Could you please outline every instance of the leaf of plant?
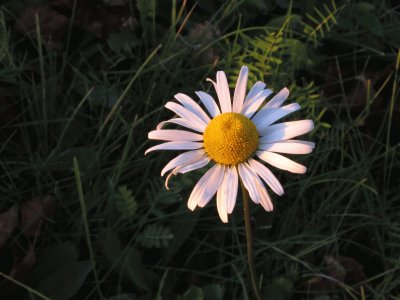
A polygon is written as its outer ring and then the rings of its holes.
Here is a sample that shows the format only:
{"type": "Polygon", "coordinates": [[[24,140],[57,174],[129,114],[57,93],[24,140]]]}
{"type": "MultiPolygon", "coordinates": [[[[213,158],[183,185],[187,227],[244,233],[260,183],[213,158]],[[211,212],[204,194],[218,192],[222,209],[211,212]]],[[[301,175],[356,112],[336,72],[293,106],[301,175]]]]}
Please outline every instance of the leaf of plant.
{"type": "Polygon", "coordinates": [[[208,285],[203,287],[202,290],[203,291],[204,299],[211,300],[223,300],[224,292],[224,288],[217,284],[211,284],[213,285],[208,285]]]}
{"type": "Polygon", "coordinates": [[[265,299],[278,300],[285,300],[290,299],[292,293],[293,285],[292,281],[286,278],[280,277],[282,278],[277,278],[275,279],[268,285],[265,299]]]}
{"type": "Polygon", "coordinates": [[[150,291],[150,287],[147,281],[149,273],[146,272],[145,267],[142,262],[142,258],[140,253],[131,246],[126,253],[125,258],[121,267],[124,272],[125,276],[129,278],[136,286],[144,290],[150,291]]]}
{"type": "Polygon", "coordinates": [[[121,257],[121,248],[120,241],[116,233],[111,229],[105,229],[99,233],[97,240],[98,243],[101,251],[104,256],[107,260],[108,263],[111,264],[121,257]]]}
{"type": "Polygon", "coordinates": [[[108,46],[115,52],[118,54],[129,54],[129,51],[134,47],[136,43],[134,42],[136,41],[135,37],[132,33],[128,32],[124,31],[126,32],[119,32],[110,34],[107,41],[108,46]]]}
{"type": "Polygon", "coordinates": [[[68,242],[64,242],[59,244],[53,245],[44,249],[44,250],[40,252],[34,269],[32,271],[31,282],[35,285],[50,274],[56,271],[60,267],[66,264],[72,263],[77,261],[78,255],[76,248],[72,243],[68,242]]]}
{"type": "Polygon", "coordinates": [[[195,286],[191,286],[182,296],[178,296],[177,300],[203,300],[207,298],[204,298],[203,291],[199,288],[195,286]]]}
{"type": "Polygon", "coordinates": [[[138,235],[137,239],[141,244],[143,246],[149,248],[154,248],[152,247],[158,248],[167,247],[169,243],[169,241],[173,239],[173,237],[174,237],[169,228],[159,224],[151,224],[146,226],[142,233],[138,235]]]}
{"type": "Polygon", "coordinates": [[[164,262],[167,263],[177,252],[183,244],[187,239],[193,230],[199,216],[199,213],[197,212],[192,213],[189,217],[186,211],[186,207],[181,206],[178,211],[176,216],[175,216],[170,224],[171,231],[175,237],[171,241],[167,251],[164,258],[164,262]]]}
{"type": "Polygon", "coordinates": [[[118,211],[122,216],[123,217],[130,217],[134,216],[136,212],[138,207],[137,202],[132,194],[132,191],[125,186],[122,186],[118,188],[118,193],[115,195],[113,200],[118,211]]]}
{"type": "Polygon", "coordinates": [[[41,292],[50,298],[60,300],[67,300],[71,298],[80,288],[84,282],[87,276],[92,269],[92,263],[88,260],[86,261],[72,262],[66,265],[61,266],[54,272],[48,275],[36,288],[41,292]]]}
{"type": "Polygon", "coordinates": [[[115,232],[111,229],[106,229],[101,232],[98,237],[98,241],[102,254],[106,258],[108,266],[112,266],[117,261],[118,261],[114,267],[113,272],[123,277],[127,281],[134,284],[137,287],[143,290],[151,290],[147,280],[151,274],[145,268],[142,262],[142,259],[140,253],[132,247],[122,251],[119,238],[115,232]]]}

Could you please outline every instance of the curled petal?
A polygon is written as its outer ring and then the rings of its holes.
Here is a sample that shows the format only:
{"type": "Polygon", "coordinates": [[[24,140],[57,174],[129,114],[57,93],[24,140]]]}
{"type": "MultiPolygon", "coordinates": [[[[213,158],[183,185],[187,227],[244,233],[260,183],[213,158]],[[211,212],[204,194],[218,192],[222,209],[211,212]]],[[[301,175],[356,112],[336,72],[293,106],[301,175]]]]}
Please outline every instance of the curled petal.
{"type": "Polygon", "coordinates": [[[173,159],[163,168],[161,172],[161,176],[164,176],[165,173],[179,166],[181,166],[198,161],[199,160],[206,155],[204,149],[198,149],[200,150],[195,150],[186,152],[179,155],[173,159]]]}
{"type": "Polygon", "coordinates": [[[210,79],[206,79],[209,81],[213,83],[215,89],[220,103],[221,111],[222,113],[231,112],[232,112],[231,101],[228,82],[225,73],[222,71],[218,71],[216,77],[217,81],[215,82],[210,79]]]}
{"type": "Polygon", "coordinates": [[[209,163],[211,159],[206,156],[204,156],[192,162],[179,166],[173,169],[167,177],[165,182],[165,186],[167,190],[169,189],[168,184],[171,177],[180,173],[183,174],[187,172],[199,169],[205,166],[209,163]]]}

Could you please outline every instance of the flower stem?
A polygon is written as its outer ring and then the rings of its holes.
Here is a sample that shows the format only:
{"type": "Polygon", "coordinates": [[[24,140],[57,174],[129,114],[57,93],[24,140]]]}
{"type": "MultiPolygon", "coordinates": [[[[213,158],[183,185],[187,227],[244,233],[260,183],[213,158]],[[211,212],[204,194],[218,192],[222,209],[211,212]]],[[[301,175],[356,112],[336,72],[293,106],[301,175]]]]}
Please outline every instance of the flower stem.
{"type": "Polygon", "coordinates": [[[247,245],[247,253],[249,269],[253,288],[255,295],[257,300],[261,300],[260,292],[258,288],[258,281],[257,276],[255,271],[254,262],[253,246],[252,233],[250,215],[249,199],[249,195],[242,182],[240,180],[243,198],[243,205],[245,225],[247,245]]]}

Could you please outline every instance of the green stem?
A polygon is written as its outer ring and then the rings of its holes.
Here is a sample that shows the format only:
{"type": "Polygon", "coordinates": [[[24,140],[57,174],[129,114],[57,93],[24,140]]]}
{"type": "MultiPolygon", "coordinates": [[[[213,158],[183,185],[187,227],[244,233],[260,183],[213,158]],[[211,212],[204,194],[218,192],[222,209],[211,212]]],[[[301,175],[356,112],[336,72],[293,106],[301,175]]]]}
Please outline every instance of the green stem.
{"type": "Polygon", "coordinates": [[[253,243],[252,236],[251,223],[250,214],[249,199],[249,195],[242,182],[240,180],[243,197],[243,205],[245,225],[247,245],[247,252],[248,262],[251,279],[252,284],[255,295],[257,300],[261,300],[260,291],[259,291],[257,282],[258,282],[257,276],[255,271],[254,262],[253,243]]]}

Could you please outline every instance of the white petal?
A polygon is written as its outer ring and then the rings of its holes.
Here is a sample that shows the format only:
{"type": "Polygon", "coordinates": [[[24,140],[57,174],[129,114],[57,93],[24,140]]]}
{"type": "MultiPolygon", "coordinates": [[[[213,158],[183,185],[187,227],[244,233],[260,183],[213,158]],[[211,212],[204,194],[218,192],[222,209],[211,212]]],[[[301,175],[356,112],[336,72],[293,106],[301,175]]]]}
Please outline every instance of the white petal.
{"type": "Polygon", "coordinates": [[[283,140],[287,140],[307,133],[311,131],[314,127],[313,120],[301,120],[299,121],[285,122],[269,126],[265,131],[264,135],[259,140],[260,144],[274,142],[283,140]]]}
{"type": "Polygon", "coordinates": [[[168,184],[170,179],[173,175],[182,174],[201,168],[205,166],[209,163],[211,159],[205,155],[199,159],[195,161],[193,161],[184,165],[178,166],[172,170],[168,176],[167,177],[165,182],[165,186],[167,190],[169,189],[168,184]]]}
{"type": "Polygon", "coordinates": [[[223,222],[228,222],[227,214],[231,214],[234,208],[236,201],[238,189],[238,175],[235,167],[225,167],[225,173],[223,181],[217,192],[217,209],[220,217],[223,222]]]}
{"type": "Polygon", "coordinates": [[[261,122],[256,125],[258,131],[260,135],[264,135],[269,125],[270,125],[280,119],[298,110],[301,108],[299,104],[295,103],[294,103],[287,105],[279,108],[279,109],[274,111],[263,119],[261,122]]]}
{"type": "Polygon", "coordinates": [[[257,187],[260,198],[260,203],[263,207],[265,210],[269,212],[273,210],[273,205],[270,197],[264,185],[257,175],[254,175],[255,183],[257,187]]]}
{"type": "Polygon", "coordinates": [[[192,132],[181,130],[153,130],[155,131],[150,131],[148,134],[148,138],[151,139],[157,140],[174,141],[199,141],[203,140],[203,135],[194,133],[192,132]]]}
{"type": "Polygon", "coordinates": [[[229,167],[227,171],[228,183],[229,191],[228,189],[227,206],[227,210],[228,214],[231,214],[234,208],[236,201],[237,197],[239,180],[238,179],[238,174],[236,168],[237,167],[229,167]]]}
{"type": "Polygon", "coordinates": [[[200,126],[194,126],[193,123],[186,119],[180,118],[174,118],[169,120],[160,122],[155,129],[160,130],[168,123],[172,123],[180,125],[199,132],[204,132],[204,130],[200,129],[204,127],[200,126]]]}
{"type": "Polygon", "coordinates": [[[273,113],[280,110],[279,109],[281,105],[287,98],[289,94],[289,90],[286,88],[284,88],[277,94],[259,111],[257,113],[252,120],[256,125],[260,123],[262,121],[268,116],[272,113],[273,113]]]}
{"type": "Polygon", "coordinates": [[[223,113],[230,112],[232,111],[230,94],[227,79],[225,73],[222,71],[218,71],[216,77],[216,82],[212,81],[211,79],[207,79],[207,80],[212,82],[216,91],[220,105],[222,114],[223,113]]]}
{"type": "Polygon", "coordinates": [[[199,160],[203,157],[204,157],[205,153],[204,149],[200,149],[198,150],[190,151],[183,153],[179,155],[173,159],[163,168],[161,172],[161,176],[164,176],[165,173],[172,169],[173,169],[178,166],[182,166],[199,160]]]}
{"type": "Polygon", "coordinates": [[[248,68],[245,66],[243,66],[240,71],[235,88],[233,100],[233,104],[232,111],[238,113],[240,113],[242,109],[243,104],[246,92],[248,77],[248,68]]]}
{"type": "Polygon", "coordinates": [[[220,110],[218,106],[212,96],[206,93],[201,91],[197,91],[196,93],[204,105],[207,109],[211,116],[214,117],[220,114],[221,114],[220,110]]]}
{"type": "Polygon", "coordinates": [[[291,160],[279,154],[271,152],[265,151],[257,151],[256,154],[257,156],[266,162],[280,169],[295,173],[301,174],[306,172],[306,167],[291,160]]]}
{"type": "Polygon", "coordinates": [[[182,93],[179,93],[175,95],[175,98],[185,107],[191,111],[203,120],[207,124],[211,121],[207,114],[204,111],[193,99],[186,95],[182,93]]]}
{"type": "Polygon", "coordinates": [[[287,98],[289,95],[289,90],[285,87],[274,96],[265,106],[267,108],[273,108],[280,107],[287,98]]]}
{"type": "Polygon", "coordinates": [[[265,100],[272,92],[271,90],[267,89],[265,89],[247,101],[243,108],[242,112],[246,117],[250,118],[254,115],[265,100]]]}
{"type": "Polygon", "coordinates": [[[220,165],[216,164],[202,176],[194,188],[189,198],[188,203],[188,209],[194,210],[197,205],[201,207],[205,206],[214,195],[216,192],[223,179],[224,172],[224,168],[220,165]]]}
{"type": "Polygon", "coordinates": [[[157,145],[150,148],[145,151],[145,155],[150,152],[157,150],[192,150],[196,149],[203,148],[203,143],[196,142],[182,141],[171,141],[173,142],[168,142],[157,145]]]}
{"type": "Polygon", "coordinates": [[[177,173],[179,173],[183,174],[194,170],[199,169],[207,165],[211,160],[208,156],[205,155],[200,159],[199,160],[181,167],[180,166],[178,171],[177,169],[177,173]]]}
{"type": "Polygon", "coordinates": [[[271,112],[271,109],[275,109],[279,108],[281,104],[285,101],[289,94],[289,90],[286,88],[284,88],[271,99],[261,110],[257,112],[252,121],[256,124],[262,120],[267,115],[271,112]]]}
{"type": "Polygon", "coordinates": [[[261,177],[274,192],[280,196],[283,195],[284,191],[282,186],[279,181],[271,171],[265,166],[259,162],[253,159],[250,159],[249,162],[254,171],[258,174],[257,175],[261,177]]]}
{"type": "Polygon", "coordinates": [[[216,200],[218,213],[222,222],[226,223],[228,222],[227,203],[227,202],[229,187],[226,170],[225,171],[225,175],[220,187],[218,188],[216,200]]]}
{"type": "Polygon", "coordinates": [[[208,124],[191,111],[184,107],[176,103],[172,102],[167,102],[165,106],[167,108],[174,112],[181,117],[191,122],[192,122],[192,126],[204,132],[205,129],[207,125],[208,124]]]}
{"type": "Polygon", "coordinates": [[[273,142],[274,143],[261,144],[259,145],[259,149],[264,151],[268,151],[281,153],[294,154],[306,154],[311,153],[315,146],[315,143],[306,141],[296,140],[283,140],[285,141],[273,142]]]}
{"type": "Polygon", "coordinates": [[[244,104],[246,105],[249,100],[250,102],[253,98],[255,96],[264,90],[266,84],[260,81],[257,81],[250,90],[245,99],[244,104]]]}
{"type": "Polygon", "coordinates": [[[258,204],[259,202],[260,197],[258,192],[257,187],[254,181],[253,175],[250,169],[251,168],[247,166],[247,163],[243,163],[238,165],[239,174],[244,186],[248,192],[250,197],[253,201],[254,202],[258,204]]]}
{"type": "MultiPolygon", "coordinates": [[[[243,179],[242,174],[240,175],[242,179],[243,183],[248,191],[251,198],[255,203],[260,203],[266,211],[272,211],[273,207],[272,202],[266,190],[264,185],[261,180],[258,176],[256,172],[246,163],[242,164],[238,166],[240,167],[242,165],[246,170],[247,174],[244,175],[247,177],[247,185],[248,185],[250,189],[247,188],[244,180],[243,179]],[[249,191],[253,190],[253,194],[249,191]]],[[[240,168],[239,170],[240,173],[240,168]]]]}
{"type": "Polygon", "coordinates": [[[257,126],[259,124],[267,117],[275,112],[279,110],[279,108],[267,108],[264,106],[263,108],[258,111],[257,112],[253,118],[251,119],[253,123],[257,126]]]}

